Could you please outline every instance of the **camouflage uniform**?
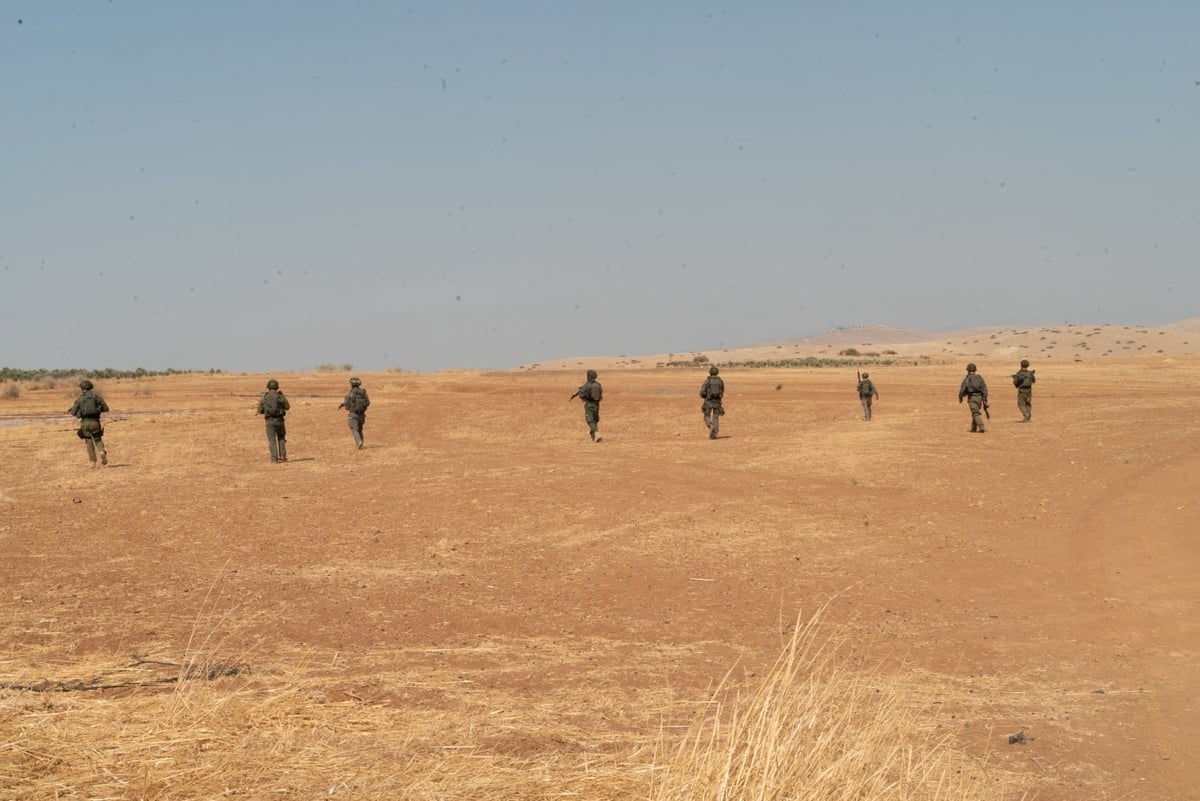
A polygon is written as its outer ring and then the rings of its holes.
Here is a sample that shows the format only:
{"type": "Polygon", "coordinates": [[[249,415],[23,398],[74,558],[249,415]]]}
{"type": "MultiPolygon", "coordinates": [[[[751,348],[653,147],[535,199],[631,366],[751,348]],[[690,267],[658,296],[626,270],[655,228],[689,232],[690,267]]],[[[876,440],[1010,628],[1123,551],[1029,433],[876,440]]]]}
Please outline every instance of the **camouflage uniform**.
{"type": "Polygon", "coordinates": [[[267,385],[268,391],[262,396],[256,413],[264,415],[265,419],[266,434],[272,463],[287,461],[286,446],[286,428],[284,418],[291,405],[280,390],[277,380],[270,380],[267,385]],[[268,413],[268,408],[272,408],[274,412],[268,413]]]}
{"type": "Polygon", "coordinates": [[[365,413],[370,404],[370,400],[365,389],[361,388],[361,381],[357,378],[350,378],[351,388],[338,408],[345,408],[348,413],[348,423],[358,449],[362,449],[364,445],[363,440],[363,427],[365,423],[365,413]]]}
{"type": "Polygon", "coordinates": [[[577,391],[577,395],[583,402],[585,421],[588,426],[591,439],[595,442],[601,442],[601,437],[598,428],[600,418],[599,411],[599,405],[602,399],[602,386],[596,381],[597,375],[596,370],[588,370],[586,374],[587,380],[577,391]]]}
{"type": "Polygon", "coordinates": [[[92,382],[86,379],[80,382],[81,393],[68,413],[74,417],[80,418],[80,425],[76,432],[79,437],[85,441],[90,465],[95,468],[98,454],[101,465],[108,465],[107,454],[103,438],[103,429],[100,419],[100,414],[109,412],[109,408],[103,398],[94,392],[92,382]]]}
{"type": "Polygon", "coordinates": [[[716,366],[710,368],[709,373],[700,390],[700,396],[705,400],[701,408],[704,418],[704,422],[709,431],[709,439],[716,439],[719,431],[720,417],[724,415],[723,402],[724,384],[722,379],[718,376],[719,370],[716,366]]]}
{"type": "Polygon", "coordinates": [[[1032,394],[1032,385],[1037,381],[1033,371],[1028,369],[1029,365],[1029,360],[1022,360],[1020,364],[1021,369],[1012,376],[1014,386],[1017,388],[1017,406],[1023,417],[1023,422],[1029,422],[1031,418],[1032,394]]]}
{"type": "Polygon", "coordinates": [[[976,366],[972,363],[967,366],[968,375],[962,380],[958,397],[960,404],[966,397],[972,416],[972,423],[971,432],[985,433],[985,428],[982,410],[987,407],[988,393],[986,382],[976,371],[976,366]]]}
{"type": "Polygon", "coordinates": [[[872,381],[869,381],[869,373],[862,373],[861,377],[858,383],[857,388],[864,414],[864,420],[870,421],[872,417],[872,405],[873,399],[878,399],[878,393],[872,381]]]}

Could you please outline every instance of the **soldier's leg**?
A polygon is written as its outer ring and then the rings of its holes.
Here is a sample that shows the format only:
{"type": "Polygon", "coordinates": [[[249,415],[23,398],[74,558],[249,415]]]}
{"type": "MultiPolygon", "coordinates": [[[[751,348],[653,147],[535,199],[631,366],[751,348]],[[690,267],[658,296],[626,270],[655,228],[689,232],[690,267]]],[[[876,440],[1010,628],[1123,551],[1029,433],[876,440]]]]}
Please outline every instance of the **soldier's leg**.
{"type": "Polygon", "coordinates": [[[968,406],[971,414],[972,422],[970,432],[977,432],[979,429],[979,425],[981,418],[980,410],[981,408],[981,402],[972,397],[968,397],[968,406]]]}
{"type": "Polygon", "coordinates": [[[722,409],[718,406],[712,410],[712,423],[709,435],[710,439],[715,439],[718,437],[721,413],[722,409]]]}
{"type": "Polygon", "coordinates": [[[86,447],[89,461],[94,467],[98,456],[97,455],[95,443],[94,439],[90,436],[85,439],[86,447]]]}
{"type": "Polygon", "coordinates": [[[352,414],[348,416],[348,424],[357,447],[361,448],[363,443],[361,431],[361,422],[357,416],[352,414]]]}
{"type": "Polygon", "coordinates": [[[100,463],[106,466],[108,462],[106,449],[102,437],[98,437],[94,440],[99,453],[100,463]]]}
{"type": "Polygon", "coordinates": [[[870,396],[860,396],[860,399],[863,410],[864,420],[871,420],[871,400],[870,396]]]}
{"type": "Polygon", "coordinates": [[[279,447],[276,432],[270,421],[266,422],[266,435],[269,447],[271,462],[274,463],[279,461],[279,447]]]}
{"type": "Polygon", "coordinates": [[[279,462],[287,462],[286,445],[286,427],[282,418],[278,420],[277,434],[278,432],[278,442],[279,462]]]}

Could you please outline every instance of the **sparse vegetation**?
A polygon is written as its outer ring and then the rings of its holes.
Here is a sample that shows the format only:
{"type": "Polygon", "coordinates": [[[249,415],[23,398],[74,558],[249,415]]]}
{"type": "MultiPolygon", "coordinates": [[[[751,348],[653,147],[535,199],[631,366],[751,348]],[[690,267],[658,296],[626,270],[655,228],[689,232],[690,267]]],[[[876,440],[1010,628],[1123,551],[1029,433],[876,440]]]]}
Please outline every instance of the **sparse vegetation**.
{"type": "Polygon", "coordinates": [[[810,368],[849,367],[869,365],[889,365],[899,363],[894,359],[850,358],[843,358],[815,357],[810,356],[799,358],[748,360],[724,362],[720,366],[727,367],[760,368],[801,367],[810,368]]]}
{"type": "Polygon", "coordinates": [[[20,397],[21,392],[21,388],[16,382],[4,382],[3,397],[7,399],[16,399],[20,397]]]}
{"type": "MultiPolygon", "coordinates": [[[[630,732],[585,754],[563,747],[589,738],[540,709],[535,720],[502,709],[457,721],[443,712],[363,702],[350,693],[338,693],[315,666],[276,666],[260,673],[246,660],[223,657],[226,633],[215,611],[203,621],[219,628],[193,633],[200,643],[175,660],[139,660],[123,665],[85,660],[54,682],[0,688],[17,746],[10,761],[0,763],[0,784],[24,788],[20,798],[36,801],[67,796],[158,799],[240,797],[410,799],[470,798],[479,801],[575,797],[603,801],[640,797],[656,801],[706,801],[870,798],[879,801],[990,801],[1008,798],[1020,778],[994,771],[958,750],[902,682],[857,666],[859,656],[847,653],[851,635],[816,616],[795,628],[772,669],[757,686],[740,686],[730,674],[680,737],[655,727],[653,714],[641,718],[646,731],[630,732]],[[528,728],[547,745],[519,757],[494,748],[498,730],[528,728]],[[127,689],[118,698],[92,695],[101,686],[127,689]],[[52,701],[41,688],[57,690],[52,701]]],[[[678,697],[658,714],[674,720],[693,700],[678,697]]]]}
{"type": "Polygon", "coordinates": [[[685,737],[659,768],[652,801],[707,801],[863,798],[900,801],[951,798],[962,801],[1006,798],[1005,780],[950,746],[910,705],[906,693],[885,677],[841,668],[836,661],[840,642],[821,626],[819,615],[803,625],[798,625],[777,662],[758,687],[746,695],[722,685],[685,737]]]}
{"type": "Polygon", "coordinates": [[[149,370],[140,367],[133,370],[121,370],[113,368],[93,369],[72,368],[68,369],[25,369],[4,366],[0,370],[0,381],[17,381],[76,380],[83,378],[98,379],[113,379],[136,378],[151,376],[201,373],[222,374],[222,369],[212,368],[206,371],[198,370],[169,368],[165,370],[149,370]]]}
{"type": "Polygon", "coordinates": [[[839,351],[838,355],[842,356],[851,357],[856,357],[861,355],[857,349],[853,348],[847,348],[839,351]]]}

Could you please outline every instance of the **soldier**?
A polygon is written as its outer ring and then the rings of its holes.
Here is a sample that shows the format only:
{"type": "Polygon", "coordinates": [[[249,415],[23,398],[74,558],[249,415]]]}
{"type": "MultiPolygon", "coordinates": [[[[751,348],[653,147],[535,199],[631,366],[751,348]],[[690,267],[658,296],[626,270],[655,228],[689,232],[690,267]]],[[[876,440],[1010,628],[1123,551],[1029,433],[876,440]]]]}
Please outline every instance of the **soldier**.
{"type": "Polygon", "coordinates": [[[709,375],[704,382],[700,390],[700,396],[705,400],[701,408],[704,418],[704,422],[709,431],[709,439],[716,439],[718,435],[720,418],[725,413],[722,402],[724,390],[723,380],[719,376],[719,370],[715,365],[709,368],[709,375]]]}
{"type": "Polygon", "coordinates": [[[104,399],[93,391],[94,385],[89,379],[82,379],[79,384],[81,393],[69,411],[69,414],[80,419],[80,424],[76,434],[85,441],[91,468],[96,466],[98,451],[101,465],[108,465],[106,449],[103,440],[103,428],[100,421],[100,414],[109,412],[109,408],[104,399]]]}
{"type": "Polygon", "coordinates": [[[1030,364],[1026,358],[1020,361],[1021,369],[1012,376],[1013,383],[1017,390],[1017,406],[1023,416],[1022,422],[1031,422],[1032,385],[1036,382],[1035,371],[1028,369],[1030,364]]]}
{"type": "Polygon", "coordinates": [[[971,363],[967,365],[967,374],[961,383],[958,397],[960,404],[966,397],[972,416],[972,424],[970,432],[985,433],[984,417],[980,410],[986,411],[988,407],[988,389],[983,377],[979,375],[975,364],[971,363]]]}
{"type": "Polygon", "coordinates": [[[267,439],[272,463],[287,462],[286,447],[286,430],[284,418],[291,405],[279,389],[279,383],[274,379],[267,381],[267,391],[263,395],[258,406],[257,413],[264,415],[267,439]]]}
{"type": "Polygon", "coordinates": [[[365,421],[365,413],[370,404],[370,400],[365,389],[361,388],[361,379],[352,376],[349,380],[351,388],[338,408],[345,408],[348,413],[348,423],[358,449],[364,449],[362,432],[365,421]]]}
{"type": "Polygon", "coordinates": [[[867,372],[861,373],[857,388],[858,393],[864,414],[864,420],[869,421],[872,419],[872,405],[873,399],[878,400],[879,395],[867,372]]]}
{"type": "Polygon", "coordinates": [[[583,401],[585,420],[588,426],[591,439],[597,443],[602,440],[598,430],[599,417],[599,405],[602,399],[602,387],[596,380],[598,373],[590,368],[586,373],[587,380],[576,392],[571,398],[578,397],[583,401]]]}

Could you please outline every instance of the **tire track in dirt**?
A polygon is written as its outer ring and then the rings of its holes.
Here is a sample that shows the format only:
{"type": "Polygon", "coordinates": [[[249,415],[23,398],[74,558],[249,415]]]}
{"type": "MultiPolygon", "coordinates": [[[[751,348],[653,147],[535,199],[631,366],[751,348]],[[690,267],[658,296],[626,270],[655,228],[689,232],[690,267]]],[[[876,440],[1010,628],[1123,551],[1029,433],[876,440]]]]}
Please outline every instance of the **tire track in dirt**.
{"type": "Polygon", "coordinates": [[[1196,689],[1200,684],[1200,609],[1200,551],[1197,547],[1200,530],[1200,455],[1188,454],[1166,462],[1106,496],[1078,531],[1081,536],[1058,547],[1064,565],[1076,565],[1063,576],[1075,585],[1090,588],[1103,604],[1091,601],[1070,612],[1077,624],[1079,641],[1087,641],[1090,633],[1104,631],[1104,642],[1111,643],[1111,652],[1098,651],[1096,657],[1124,693],[1136,692],[1136,705],[1120,730],[1106,732],[1114,762],[1120,764],[1129,782],[1129,797],[1174,800],[1194,799],[1200,776],[1200,713],[1196,689]]]}

